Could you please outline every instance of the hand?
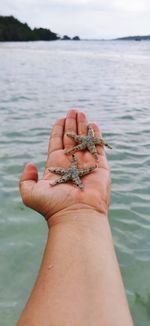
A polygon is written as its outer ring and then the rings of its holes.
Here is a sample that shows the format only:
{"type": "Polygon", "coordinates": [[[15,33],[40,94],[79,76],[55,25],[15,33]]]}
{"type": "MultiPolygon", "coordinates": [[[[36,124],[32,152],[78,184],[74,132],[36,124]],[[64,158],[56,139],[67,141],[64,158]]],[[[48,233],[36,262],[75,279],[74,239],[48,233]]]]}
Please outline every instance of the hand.
{"type": "MultiPolygon", "coordinates": [[[[68,132],[72,132],[84,135],[87,135],[87,130],[88,122],[85,114],[72,109],[68,113],[66,118],[59,119],[55,124],[52,131],[49,143],[47,160],[44,173],[42,179],[38,181],[38,171],[36,166],[32,163],[27,164],[20,179],[20,190],[23,202],[27,206],[39,212],[48,220],[52,217],[67,210],[70,212],[77,209],[90,208],[97,211],[102,214],[106,215],[108,209],[110,198],[110,172],[107,159],[103,147],[97,146],[99,160],[97,163],[93,156],[87,151],[81,151],[76,153],[79,168],[85,168],[97,164],[97,168],[92,173],[85,176],[81,179],[85,189],[81,190],[70,182],[53,186],[51,186],[49,182],[61,176],[49,172],[47,167],[62,167],[66,168],[70,167],[72,156],[65,154],[65,149],[71,148],[75,145],[74,141],[66,135],[68,132]]],[[[91,124],[96,136],[100,136],[100,131],[96,124],[91,124]]]]}

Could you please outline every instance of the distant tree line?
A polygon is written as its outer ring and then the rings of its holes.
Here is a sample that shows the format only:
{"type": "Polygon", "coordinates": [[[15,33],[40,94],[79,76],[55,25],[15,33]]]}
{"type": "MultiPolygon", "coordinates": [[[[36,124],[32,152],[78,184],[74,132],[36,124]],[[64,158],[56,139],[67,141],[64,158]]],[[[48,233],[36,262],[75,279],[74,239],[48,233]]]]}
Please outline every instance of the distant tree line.
{"type": "Polygon", "coordinates": [[[129,36],[118,38],[115,40],[128,41],[143,41],[141,40],[145,41],[143,40],[147,41],[145,40],[150,40],[150,35],[145,35],[139,36],[141,35],[138,35],[134,36],[129,36]]]}
{"type": "Polygon", "coordinates": [[[57,40],[58,38],[57,34],[50,31],[50,30],[43,28],[35,28],[32,30],[26,23],[22,23],[18,20],[12,16],[0,16],[0,41],[26,41],[47,40],[57,40]]]}
{"type": "MultiPolygon", "coordinates": [[[[65,36],[61,38],[55,33],[48,29],[44,28],[36,28],[32,29],[25,23],[21,23],[19,20],[12,16],[0,16],[0,41],[39,41],[41,40],[46,41],[59,40],[57,39],[67,40],[71,40],[71,38],[70,37],[65,35],[65,36]]],[[[79,40],[79,36],[75,36],[72,40],[79,40]]]]}

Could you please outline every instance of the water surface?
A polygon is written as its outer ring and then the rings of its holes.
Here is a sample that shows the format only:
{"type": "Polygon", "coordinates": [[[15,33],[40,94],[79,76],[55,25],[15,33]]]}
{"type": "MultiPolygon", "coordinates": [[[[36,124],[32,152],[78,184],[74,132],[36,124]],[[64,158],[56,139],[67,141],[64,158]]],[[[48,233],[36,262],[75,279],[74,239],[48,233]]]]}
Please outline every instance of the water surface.
{"type": "Polygon", "coordinates": [[[0,306],[0,319],[3,326],[15,325],[18,316],[24,305],[36,277],[43,251],[47,235],[47,227],[41,216],[22,205],[18,190],[18,179],[25,163],[33,160],[37,165],[41,175],[43,170],[46,157],[48,139],[51,127],[56,118],[64,116],[70,107],[76,107],[86,112],[90,120],[99,124],[107,141],[112,144],[113,150],[108,156],[112,172],[112,202],[109,215],[115,246],[128,296],[130,307],[136,326],[145,326],[150,324],[150,283],[149,279],[150,261],[150,167],[150,42],[90,42],[86,41],[76,42],[56,41],[58,42],[0,43],[0,190],[0,306]]]}

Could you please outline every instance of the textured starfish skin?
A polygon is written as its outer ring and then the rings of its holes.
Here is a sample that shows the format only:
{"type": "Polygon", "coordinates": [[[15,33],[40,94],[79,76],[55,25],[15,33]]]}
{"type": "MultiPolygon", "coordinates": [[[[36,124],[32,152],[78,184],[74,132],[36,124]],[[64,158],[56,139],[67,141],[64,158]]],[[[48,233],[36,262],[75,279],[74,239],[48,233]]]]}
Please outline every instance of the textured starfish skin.
{"type": "Polygon", "coordinates": [[[68,133],[67,132],[67,136],[75,140],[75,142],[79,143],[79,144],[75,146],[71,149],[66,150],[65,152],[66,154],[71,153],[75,153],[76,151],[83,150],[87,149],[96,159],[97,160],[98,160],[98,156],[96,148],[96,144],[97,145],[105,146],[111,149],[112,148],[109,144],[105,143],[103,139],[100,137],[95,137],[94,135],[94,131],[92,127],[90,126],[88,126],[88,135],[86,136],[79,135],[68,133]]]}
{"type": "Polygon", "coordinates": [[[83,169],[78,169],[77,165],[77,161],[74,154],[73,156],[72,154],[72,162],[70,168],[65,169],[65,168],[52,167],[48,168],[48,171],[54,173],[61,175],[61,177],[49,185],[53,186],[61,183],[65,183],[71,180],[75,185],[82,189],[84,187],[82,183],[81,182],[80,177],[81,177],[92,172],[95,168],[96,170],[96,166],[91,167],[83,169]]]}

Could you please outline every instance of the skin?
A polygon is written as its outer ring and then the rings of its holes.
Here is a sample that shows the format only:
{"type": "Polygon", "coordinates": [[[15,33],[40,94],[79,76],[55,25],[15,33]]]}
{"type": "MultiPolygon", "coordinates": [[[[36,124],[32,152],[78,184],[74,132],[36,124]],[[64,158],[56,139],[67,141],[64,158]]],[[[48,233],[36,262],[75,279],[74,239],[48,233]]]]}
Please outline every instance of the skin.
{"type": "MultiPolygon", "coordinates": [[[[37,211],[43,215],[47,221],[49,230],[47,243],[40,269],[36,282],[26,305],[17,324],[19,326],[49,326],[101,326],[128,326],[133,325],[126,298],[121,276],[113,245],[112,238],[107,216],[110,199],[111,180],[109,167],[104,150],[101,146],[97,146],[97,150],[99,157],[96,170],[82,178],[84,189],[80,189],[70,183],[66,183],[51,187],[50,183],[54,181],[56,177],[53,173],[49,173],[48,168],[49,166],[69,168],[71,161],[71,155],[66,155],[65,151],[75,145],[74,140],[67,136],[67,133],[73,132],[81,135],[87,135],[87,130],[88,122],[84,113],[74,110],[68,111],[67,118],[58,119],[53,128],[49,143],[47,160],[42,180],[38,180],[38,172],[36,167],[33,163],[29,163],[25,168],[20,180],[20,191],[24,204],[37,211]]],[[[95,165],[95,159],[88,151],[76,152],[79,168],[85,168],[95,165]]],[[[91,124],[96,137],[102,136],[96,124],[91,124]]]]}

